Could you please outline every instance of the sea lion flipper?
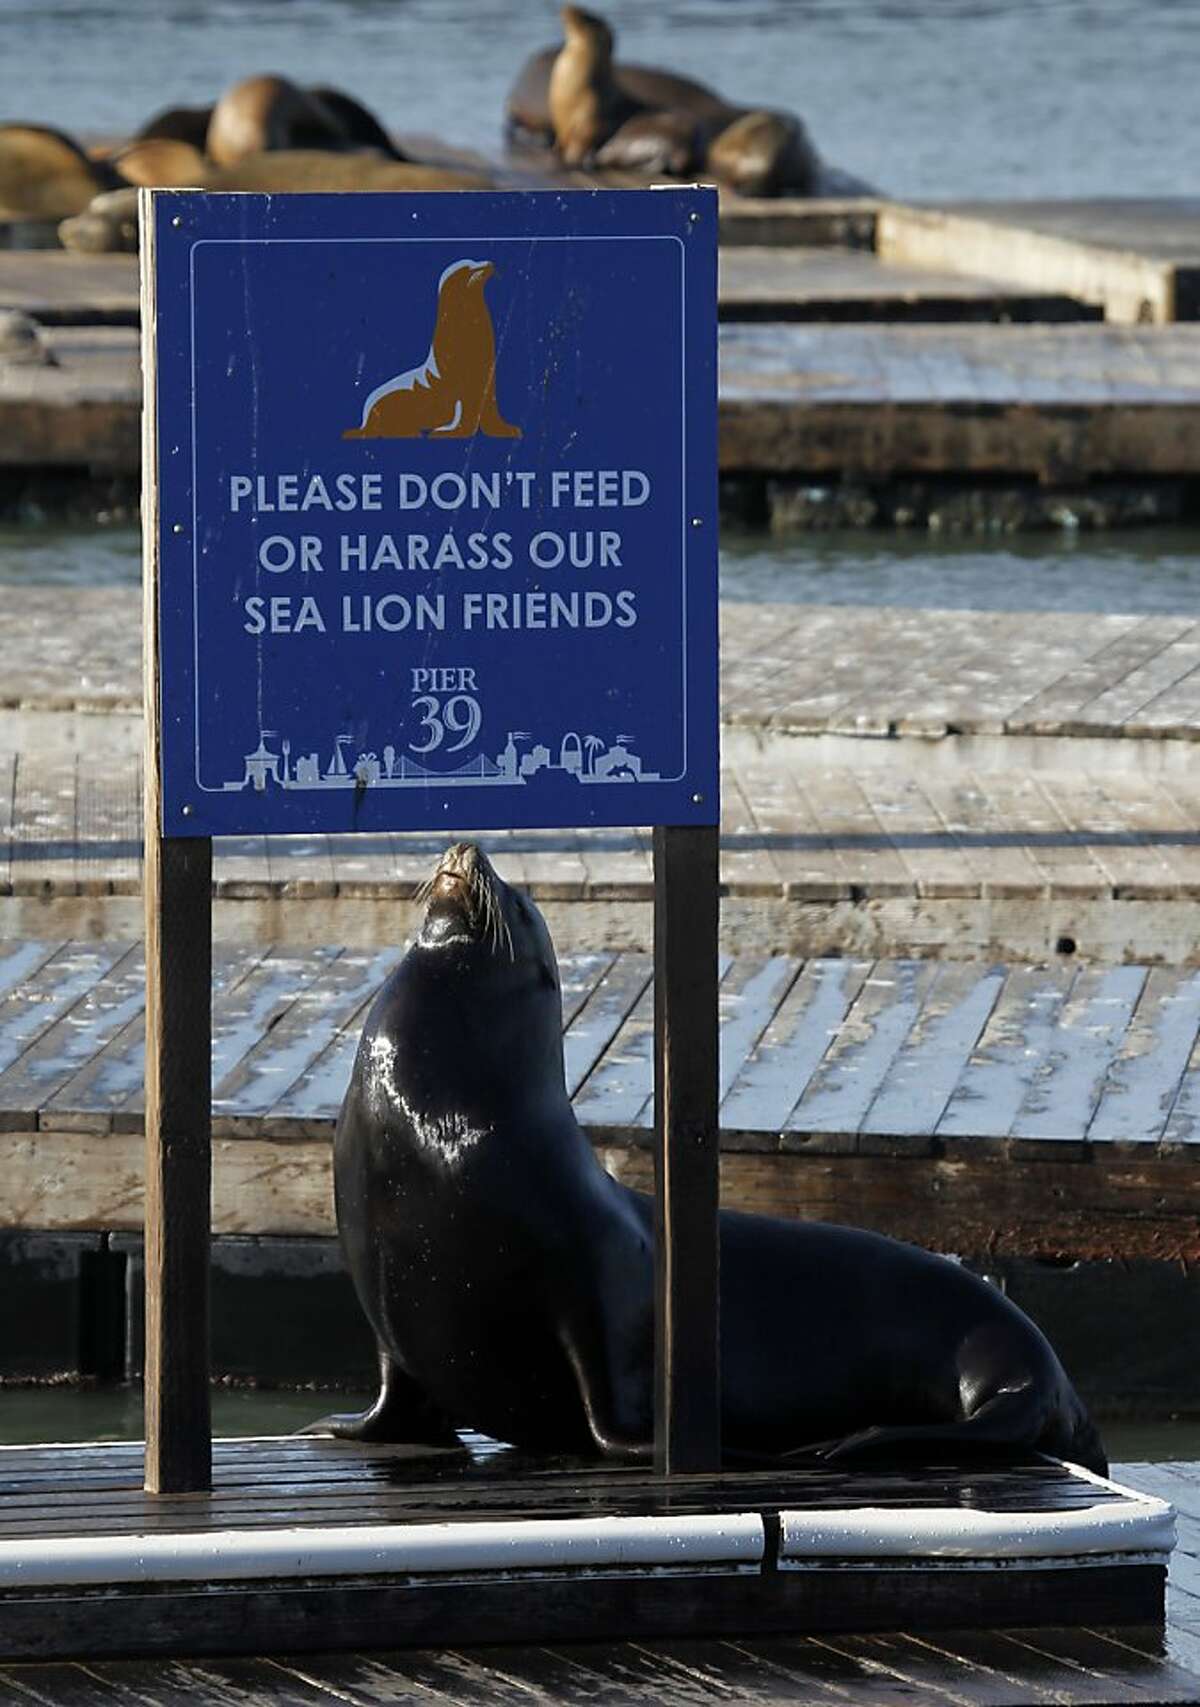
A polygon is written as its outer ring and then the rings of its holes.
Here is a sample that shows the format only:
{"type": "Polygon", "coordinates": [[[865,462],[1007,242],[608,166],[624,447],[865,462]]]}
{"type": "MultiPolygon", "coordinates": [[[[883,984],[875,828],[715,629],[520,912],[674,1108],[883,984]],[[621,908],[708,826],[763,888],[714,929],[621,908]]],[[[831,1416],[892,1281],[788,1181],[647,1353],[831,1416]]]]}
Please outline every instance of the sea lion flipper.
{"type": "Polygon", "coordinates": [[[380,1391],[373,1405],[366,1412],[332,1414],[297,1431],[302,1434],[330,1434],[336,1438],[457,1448],[462,1445],[450,1421],[421,1388],[396,1362],[384,1348],[380,1349],[380,1391]]]}

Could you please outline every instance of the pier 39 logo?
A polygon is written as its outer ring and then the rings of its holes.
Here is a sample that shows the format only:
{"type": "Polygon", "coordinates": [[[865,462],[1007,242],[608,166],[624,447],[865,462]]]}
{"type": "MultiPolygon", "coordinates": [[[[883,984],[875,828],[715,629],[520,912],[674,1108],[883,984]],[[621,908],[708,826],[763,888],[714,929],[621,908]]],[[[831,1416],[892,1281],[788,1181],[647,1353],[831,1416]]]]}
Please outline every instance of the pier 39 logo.
{"type": "Polygon", "coordinates": [[[496,397],[495,366],[495,333],[484,287],[495,271],[493,263],[464,258],[449,265],[438,279],[435,328],[425,362],[386,379],[371,392],[363,406],[360,426],[344,431],[343,439],[468,438],[481,434],[495,438],[520,438],[522,429],[502,417],[496,397]]]}

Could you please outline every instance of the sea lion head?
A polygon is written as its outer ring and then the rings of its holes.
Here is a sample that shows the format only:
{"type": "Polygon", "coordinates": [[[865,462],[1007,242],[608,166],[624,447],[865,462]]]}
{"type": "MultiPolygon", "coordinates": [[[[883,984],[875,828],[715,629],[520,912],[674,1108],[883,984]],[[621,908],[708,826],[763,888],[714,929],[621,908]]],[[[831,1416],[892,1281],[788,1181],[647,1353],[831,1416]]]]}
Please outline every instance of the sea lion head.
{"type": "Polygon", "coordinates": [[[512,1073],[520,1063],[537,1062],[538,1072],[529,1078],[529,1086],[564,1094],[562,1056],[562,1012],[557,959],[546,923],[532,899],[502,880],[482,850],[473,843],[456,843],[445,852],[423,889],[424,915],[411,952],[446,988],[446,974],[459,994],[455,1003],[471,1008],[469,1029],[473,1054],[487,1053],[502,1075],[512,1073]]]}
{"type": "Polygon", "coordinates": [[[444,270],[439,279],[438,289],[439,295],[448,286],[452,286],[458,292],[479,291],[495,273],[494,263],[488,261],[477,261],[465,258],[453,263],[444,270]]]}
{"type": "Polygon", "coordinates": [[[599,62],[611,63],[615,42],[614,32],[605,19],[578,6],[569,4],[562,7],[560,14],[567,43],[589,48],[599,62]]]}

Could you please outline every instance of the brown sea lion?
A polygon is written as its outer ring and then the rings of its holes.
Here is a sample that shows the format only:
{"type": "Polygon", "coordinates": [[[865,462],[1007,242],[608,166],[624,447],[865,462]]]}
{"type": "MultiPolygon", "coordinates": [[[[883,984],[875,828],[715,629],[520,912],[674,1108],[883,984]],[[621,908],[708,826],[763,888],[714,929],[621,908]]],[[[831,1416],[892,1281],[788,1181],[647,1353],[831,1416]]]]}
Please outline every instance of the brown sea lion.
{"type": "Polygon", "coordinates": [[[39,125],[15,123],[0,125],[0,219],[54,221],[83,211],[97,193],[119,186],[120,179],[108,163],[90,158],[71,138],[59,131],[39,125]]]}
{"type": "Polygon", "coordinates": [[[621,90],[613,71],[613,31],[604,19],[570,3],[561,9],[565,41],[554,62],[549,79],[548,102],[557,153],[569,167],[589,164],[599,150],[621,126],[645,110],[621,90]]]}
{"type": "Polygon", "coordinates": [[[137,186],[154,187],[205,187],[215,170],[211,162],[192,144],[174,139],[156,138],[135,141],[112,157],[112,164],[127,183],[137,186]]]}
{"type": "Polygon", "coordinates": [[[788,192],[798,195],[814,194],[820,167],[819,157],[800,119],[785,113],[764,110],[746,112],[710,139],[705,155],[705,168],[722,184],[743,195],[761,197],[788,192]]]}
{"type": "Polygon", "coordinates": [[[493,188],[495,180],[482,173],[394,160],[369,152],[332,153],[319,150],[279,150],[250,157],[211,173],[206,187],[213,190],[279,193],[306,191],[329,192],[351,191],[376,192],[476,190],[493,188]]]}
{"type": "Polygon", "coordinates": [[[344,431],[344,439],[433,437],[462,439],[480,433],[490,437],[520,438],[521,429],[502,418],[495,394],[495,336],[484,287],[495,271],[493,263],[461,259],[445,269],[438,282],[435,330],[423,364],[394,376],[374,388],[363,405],[360,426],[344,431]]]}
{"type": "Polygon", "coordinates": [[[283,76],[261,75],[241,80],[223,93],[213,110],[206,137],[206,152],[217,165],[227,166],[249,156],[272,150],[347,149],[366,141],[395,158],[397,154],[382,127],[360,103],[336,90],[303,89],[283,76]]]}
{"type": "Polygon", "coordinates": [[[188,143],[203,153],[213,110],[211,104],[203,107],[173,107],[162,110],[151,117],[135,134],[134,141],[162,140],[188,143]]]}
{"type": "MultiPolygon", "coordinates": [[[[616,82],[623,95],[642,109],[679,111],[713,123],[730,122],[741,111],[703,83],[659,68],[614,60],[612,67],[616,82]]],[[[548,146],[554,144],[554,129],[550,114],[548,94],[551,71],[561,48],[551,46],[529,57],[519,74],[506,101],[506,127],[510,134],[548,146]]]]}

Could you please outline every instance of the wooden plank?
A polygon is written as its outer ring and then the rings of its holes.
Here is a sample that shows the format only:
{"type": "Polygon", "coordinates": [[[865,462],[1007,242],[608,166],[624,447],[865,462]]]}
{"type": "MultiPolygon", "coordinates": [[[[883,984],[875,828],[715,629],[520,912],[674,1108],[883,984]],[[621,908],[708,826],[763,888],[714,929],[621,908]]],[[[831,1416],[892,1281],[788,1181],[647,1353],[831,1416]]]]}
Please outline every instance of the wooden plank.
{"type": "Polygon", "coordinates": [[[0,1075],[0,1120],[17,1128],[30,1129],[37,1124],[38,1111],[134,1017],[144,1012],[145,991],[144,966],[140,945],[130,945],[70,1009],[0,1075]]]}
{"type": "Polygon", "coordinates": [[[938,975],[939,967],[933,962],[903,960],[876,964],[786,1123],[786,1132],[820,1132],[855,1135],[890,1066],[912,1028],[938,975]]]}
{"type": "Polygon", "coordinates": [[[1128,966],[1102,970],[1085,967],[1076,978],[1067,1001],[1059,1008],[1053,1036],[1048,1039],[1009,1133],[1015,1138],[1081,1142],[1098,1104],[1108,1070],[1117,1051],[1145,983],[1145,968],[1128,966]]]}
{"type": "MultiPolygon", "coordinates": [[[[137,1013],[64,1084],[45,1099],[39,1112],[39,1125],[64,1132],[104,1134],[116,1127],[141,1134],[145,1061],[145,1021],[144,994],[137,1013]]],[[[245,975],[261,959],[266,950],[250,945],[220,945],[213,951],[213,997],[245,975]]]]}
{"type": "Polygon", "coordinates": [[[1149,972],[1132,1019],[1107,1072],[1100,1098],[1087,1131],[1088,1141],[1096,1143],[1154,1143],[1162,1136],[1176,1099],[1189,1056],[1200,1034],[1200,972],[1155,967],[1149,972]]]}
{"type": "Polygon", "coordinates": [[[653,1005],[651,957],[622,953],[602,979],[564,1035],[564,1051],[568,1093],[574,1098],[578,1116],[606,1125],[609,1112],[614,1114],[613,1124],[619,1124],[622,1111],[629,1122],[636,1118],[652,1089],[651,1046],[653,1005]]]}
{"type": "Polygon", "coordinates": [[[986,898],[1036,897],[1047,890],[1046,878],[1023,846],[1011,820],[997,811],[971,771],[957,769],[949,775],[931,775],[922,779],[927,796],[961,850],[978,883],[980,894],[986,898]]]}
{"type": "Polygon", "coordinates": [[[751,1052],[768,1027],[801,968],[801,963],[793,957],[773,956],[762,962],[756,957],[743,956],[736,960],[722,976],[719,987],[720,1049],[719,1097],[723,1102],[751,1052]]]}
{"type": "Polygon", "coordinates": [[[1020,825],[1023,839],[1052,898],[1099,898],[1111,895],[1111,885],[1084,838],[1068,831],[1034,775],[1014,776],[990,771],[976,773],[978,784],[997,816],[1020,825]]]}
{"type": "Polygon", "coordinates": [[[869,1135],[887,1140],[890,1149],[898,1139],[929,1142],[1002,991],[1007,970],[994,965],[982,972],[974,962],[944,964],[931,991],[870,1104],[860,1126],[860,1150],[870,1147],[864,1141],[869,1135]]]}
{"type": "Polygon", "coordinates": [[[721,1108],[722,1125],[728,1129],[780,1133],[859,994],[872,966],[870,961],[833,959],[807,962],[727,1091],[721,1108]]]}
{"type": "Polygon", "coordinates": [[[937,1139],[1005,1137],[1014,1123],[1040,1061],[1053,1042],[1059,1012],[1076,978],[1075,967],[1015,967],[1010,971],[1003,991],[936,1128],[937,1139]]]}
{"type": "Polygon", "coordinates": [[[654,1058],[655,1130],[655,1463],[666,1474],[714,1470],[720,1466],[719,1272],[718,987],[719,827],[713,826],[654,828],[655,911],[654,1058]]]}
{"type": "Polygon", "coordinates": [[[917,779],[890,768],[876,767],[862,781],[876,821],[910,873],[914,892],[924,897],[943,898],[978,895],[980,886],[956,839],[948,832],[917,779]]]}
{"type": "Polygon", "coordinates": [[[915,890],[912,873],[879,825],[862,781],[848,771],[823,773],[819,783],[793,775],[792,782],[822,833],[836,852],[840,871],[855,892],[862,891],[874,897],[911,895],[915,890]]]}
{"type": "MultiPolygon", "coordinates": [[[[0,1071],[9,1070],[64,1014],[69,1014],[126,952],[129,945],[65,943],[46,956],[40,944],[30,953],[31,973],[20,983],[12,981],[0,1004],[0,1071]]],[[[9,958],[10,975],[19,961],[9,958]]]]}
{"type": "Polygon", "coordinates": [[[49,886],[73,894],[77,883],[75,816],[75,754],[50,751],[18,753],[14,783],[10,854],[11,881],[15,893],[38,894],[49,886]]]}

